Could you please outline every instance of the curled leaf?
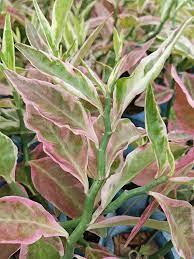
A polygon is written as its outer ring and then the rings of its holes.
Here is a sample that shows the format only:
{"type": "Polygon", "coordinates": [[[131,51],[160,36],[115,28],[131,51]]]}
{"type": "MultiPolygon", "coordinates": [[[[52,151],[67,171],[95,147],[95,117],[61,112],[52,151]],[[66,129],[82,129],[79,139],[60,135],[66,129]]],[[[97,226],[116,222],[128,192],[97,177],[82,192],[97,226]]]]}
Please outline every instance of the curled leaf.
{"type": "Polygon", "coordinates": [[[158,107],[155,100],[153,90],[151,84],[147,87],[146,94],[146,128],[148,135],[149,138],[152,143],[153,148],[156,158],[158,166],[158,168],[157,177],[162,175],[168,166],[169,166],[170,170],[169,174],[173,175],[175,166],[174,162],[174,158],[169,145],[167,132],[165,124],[161,117],[158,107]]]}

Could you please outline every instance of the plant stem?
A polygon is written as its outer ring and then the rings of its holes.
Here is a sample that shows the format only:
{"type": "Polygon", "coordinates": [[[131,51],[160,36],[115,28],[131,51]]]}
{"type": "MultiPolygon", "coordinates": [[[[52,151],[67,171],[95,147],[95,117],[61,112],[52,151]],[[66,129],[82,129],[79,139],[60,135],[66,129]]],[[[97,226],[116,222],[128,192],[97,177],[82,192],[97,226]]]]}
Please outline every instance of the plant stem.
{"type": "Polygon", "coordinates": [[[145,41],[145,42],[153,38],[159,34],[163,28],[164,25],[168,19],[169,19],[172,8],[174,5],[174,0],[171,1],[170,3],[169,1],[169,5],[166,11],[165,15],[158,26],[156,27],[155,31],[154,31],[149,35],[148,36],[145,41]]]}
{"type": "Polygon", "coordinates": [[[164,256],[170,251],[173,246],[172,242],[170,239],[166,244],[155,253],[153,255],[149,256],[149,259],[158,259],[164,256]]]}
{"type": "Polygon", "coordinates": [[[106,150],[108,143],[109,140],[111,135],[111,124],[110,119],[111,101],[110,95],[108,92],[106,98],[105,102],[104,119],[105,128],[105,132],[100,146],[98,152],[98,175],[100,179],[103,179],[105,175],[105,168],[106,164],[105,160],[106,150]]]}
{"type": "Polygon", "coordinates": [[[85,202],[84,207],[84,211],[83,213],[79,224],[72,233],[69,237],[67,241],[66,248],[66,252],[64,257],[62,258],[67,259],[72,259],[74,254],[74,246],[78,241],[87,228],[90,221],[91,221],[93,212],[93,208],[96,196],[98,192],[101,187],[103,181],[97,180],[95,181],[94,181],[91,187],[88,195],[85,202]]]}
{"type": "Polygon", "coordinates": [[[25,165],[25,170],[29,180],[31,181],[29,165],[28,166],[29,159],[29,155],[28,148],[27,143],[28,145],[27,137],[25,133],[26,130],[23,118],[22,105],[22,101],[18,93],[14,90],[13,93],[15,103],[17,110],[17,114],[19,119],[20,127],[20,133],[22,145],[22,149],[24,157],[25,165]]]}
{"type": "Polygon", "coordinates": [[[79,224],[74,230],[69,237],[66,244],[66,252],[63,258],[64,259],[72,259],[74,254],[74,248],[75,244],[79,241],[83,234],[86,230],[92,218],[93,211],[94,207],[94,203],[97,195],[103,183],[104,183],[103,178],[105,175],[106,161],[105,156],[106,158],[106,150],[111,134],[110,109],[111,111],[111,100],[110,93],[107,92],[106,98],[105,102],[104,117],[105,132],[100,145],[98,155],[98,175],[101,180],[95,180],[90,188],[88,196],[87,196],[85,201],[83,213],[80,220],[79,224]]]}
{"type": "Polygon", "coordinates": [[[150,183],[142,187],[139,187],[128,191],[124,191],[118,198],[109,204],[105,210],[104,213],[108,213],[113,212],[118,208],[126,201],[130,198],[134,197],[135,196],[145,194],[155,187],[159,185],[167,182],[168,180],[168,176],[163,176],[159,178],[154,180],[150,183]]]}

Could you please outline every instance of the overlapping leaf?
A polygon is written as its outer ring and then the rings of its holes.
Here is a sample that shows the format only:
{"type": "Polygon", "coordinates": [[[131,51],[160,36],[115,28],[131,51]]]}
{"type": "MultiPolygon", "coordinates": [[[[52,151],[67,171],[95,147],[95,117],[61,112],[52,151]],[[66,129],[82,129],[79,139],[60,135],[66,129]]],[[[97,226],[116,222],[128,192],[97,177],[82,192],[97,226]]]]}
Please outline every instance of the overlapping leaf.
{"type": "Polygon", "coordinates": [[[194,210],[192,207],[192,205],[185,201],[183,201],[171,199],[159,193],[153,192],[148,193],[151,195],[157,200],[164,211],[166,215],[168,222],[170,226],[171,234],[173,243],[177,251],[181,257],[189,259],[192,259],[194,255],[194,250],[193,246],[194,238],[194,210]]]}
{"type": "Polygon", "coordinates": [[[30,245],[23,245],[21,246],[19,259],[51,259],[55,258],[56,259],[60,259],[64,254],[64,250],[62,242],[59,237],[52,237],[48,238],[42,238],[30,245]]]}
{"type": "Polygon", "coordinates": [[[43,143],[44,150],[54,161],[60,165],[63,170],[68,172],[75,176],[84,186],[84,187],[86,193],[88,189],[88,181],[86,173],[87,159],[87,143],[84,137],[71,133],[68,129],[63,127],[59,127],[43,117],[40,114],[32,105],[27,105],[27,111],[25,117],[26,124],[28,128],[36,132],[38,137],[39,141],[43,143]]]}
{"type": "MultiPolygon", "coordinates": [[[[110,171],[111,167],[115,160],[123,151],[129,144],[141,138],[145,133],[143,129],[137,128],[135,126],[129,119],[121,119],[118,124],[116,129],[111,136],[109,142],[107,146],[106,159],[106,176],[110,175],[110,171]]],[[[89,172],[92,177],[97,177],[97,150],[96,146],[93,145],[95,144],[91,144],[89,150],[90,150],[89,154],[88,169],[89,172]]],[[[99,140],[103,133],[102,124],[101,118],[100,118],[95,122],[94,127],[96,126],[97,133],[99,140]]]]}
{"type": "Polygon", "coordinates": [[[15,171],[17,159],[17,155],[18,151],[17,148],[12,141],[12,140],[2,133],[0,131],[0,175],[4,177],[5,180],[9,183],[10,183],[13,181],[15,181],[15,171]]]}
{"type": "MultiPolygon", "coordinates": [[[[193,161],[194,153],[194,148],[190,148],[192,149],[184,156],[179,159],[176,164],[175,175],[176,177],[181,176],[187,175],[188,171],[188,168],[190,172],[190,170],[193,166],[194,160],[193,161]]],[[[153,211],[157,206],[157,202],[155,200],[150,203],[150,204],[145,210],[142,214],[139,221],[136,226],[135,226],[131,232],[129,237],[127,241],[127,245],[132,240],[144,224],[149,218],[153,211]]],[[[157,188],[157,192],[160,192],[167,195],[174,187],[175,186],[171,184],[171,183],[164,186],[160,187],[157,188]]]]}
{"type": "Polygon", "coordinates": [[[190,23],[192,19],[189,19],[178,29],[173,32],[168,39],[164,41],[162,45],[154,52],[148,56],[142,59],[140,63],[129,78],[122,78],[117,81],[114,92],[113,112],[112,114],[113,120],[114,118],[113,124],[115,124],[131,101],[135,98],[134,97],[144,91],[147,86],[158,76],[161,71],[163,67],[165,62],[170,55],[173,48],[186,26],[190,23]]]}
{"type": "Polygon", "coordinates": [[[84,43],[82,47],[79,49],[74,58],[73,58],[71,63],[75,66],[77,67],[80,64],[82,59],[86,56],[92,45],[95,40],[98,36],[105,24],[106,20],[104,21],[95,29],[84,43]]]}
{"type": "Polygon", "coordinates": [[[102,110],[102,106],[95,87],[89,79],[79,70],[75,68],[68,63],[64,63],[58,59],[47,55],[47,54],[32,47],[22,44],[17,44],[16,46],[29,61],[37,68],[41,71],[47,74],[55,77],[66,90],[76,96],[85,100],[89,102],[95,106],[101,111],[102,110]]]}
{"type": "Polygon", "coordinates": [[[52,203],[56,207],[67,215],[72,218],[81,216],[83,208],[83,204],[85,199],[84,191],[82,186],[77,179],[70,174],[66,172],[64,172],[58,164],[54,162],[51,158],[48,157],[37,160],[30,161],[31,170],[33,183],[37,191],[47,200],[52,203]]]}
{"type": "Polygon", "coordinates": [[[142,170],[150,164],[155,160],[152,145],[147,145],[149,146],[141,147],[137,148],[128,155],[123,166],[121,170],[108,178],[102,189],[101,194],[101,206],[104,208],[112,199],[116,194],[124,185],[128,183],[142,170]]]}
{"type": "Polygon", "coordinates": [[[58,51],[53,38],[51,27],[49,23],[41,10],[36,0],[33,0],[33,2],[36,12],[41,28],[42,32],[43,32],[46,39],[50,48],[54,55],[58,56],[58,51]]]}
{"type": "Polygon", "coordinates": [[[158,107],[155,100],[153,90],[151,84],[147,87],[146,94],[146,110],[145,108],[146,114],[146,127],[147,133],[149,138],[152,143],[153,148],[156,158],[158,166],[158,168],[157,177],[162,175],[168,166],[169,166],[171,176],[174,172],[175,165],[174,162],[174,158],[169,145],[166,127],[164,122],[161,117],[158,107]]]}
{"type": "Polygon", "coordinates": [[[34,105],[43,116],[47,118],[60,127],[64,126],[70,128],[74,133],[79,134],[85,135],[97,143],[98,141],[93,128],[91,121],[83,107],[77,98],[74,98],[58,85],[54,85],[50,83],[34,79],[29,79],[19,75],[17,73],[7,70],[6,69],[5,73],[7,77],[12,84],[16,89],[22,96],[25,103],[28,104],[30,103],[34,105]]]}
{"type": "MultiPolygon", "coordinates": [[[[157,104],[161,104],[166,103],[172,98],[173,94],[173,90],[168,87],[164,87],[163,85],[155,84],[153,84],[154,95],[156,100],[157,104]]],[[[145,92],[143,92],[135,101],[135,105],[140,107],[144,107],[145,105],[145,92]]]]}
{"type": "Polygon", "coordinates": [[[0,236],[0,243],[10,243],[31,244],[35,242],[43,236],[46,237],[63,236],[67,238],[69,234],[55,221],[54,217],[50,214],[39,204],[26,198],[14,196],[6,196],[0,199],[0,227],[1,231],[0,236]]]}
{"type": "Polygon", "coordinates": [[[151,145],[146,145],[148,146],[139,147],[137,148],[128,155],[123,166],[122,167],[119,171],[109,177],[103,186],[101,190],[101,204],[95,212],[93,216],[93,218],[92,222],[94,222],[96,219],[102,212],[111,201],[119,190],[126,184],[128,183],[136,176],[146,167],[152,163],[155,159],[153,150],[151,145]]]}

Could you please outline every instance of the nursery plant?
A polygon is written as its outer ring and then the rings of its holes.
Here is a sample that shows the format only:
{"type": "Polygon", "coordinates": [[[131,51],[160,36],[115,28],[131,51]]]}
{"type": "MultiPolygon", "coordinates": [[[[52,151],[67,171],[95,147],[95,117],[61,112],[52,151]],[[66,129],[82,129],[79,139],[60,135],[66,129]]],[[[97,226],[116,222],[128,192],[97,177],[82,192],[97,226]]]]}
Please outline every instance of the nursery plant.
{"type": "Polygon", "coordinates": [[[126,238],[126,248],[144,225],[149,229],[168,232],[172,236],[166,247],[151,257],[160,258],[173,247],[181,258],[191,259],[194,255],[194,209],[187,199],[177,199],[180,188],[193,186],[194,180],[192,168],[194,160],[194,148],[189,144],[193,138],[193,121],[185,121],[184,113],[176,117],[180,110],[185,108],[192,120],[190,111],[194,107],[193,94],[193,77],[188,73],[181,79],[176,68],[176,60],[170,63],[172,51],[182,54],[188,39],[183,34],[194,26],[192,17],[180,22],[173,21],[173,29],[167,31],[164,25],[173,11],[174,15],[180,6],[173,6],[173,1],[167,1],[159,25],[148,34],[143,34],[139,50],[123,54],[127,39],[124,34],[128,21],[122,13],[119,17],[119,3],[114,5],[113,13],[101,19],[95,29],[88,35],[87,18],[96,2],[85,1],[83,11],[80,4],[71,0],[54,0],[51,19],[47,18],[38,3],[34,0],[35,22],[25,21],[27,39],[22,43],[12,29],[10,14],[6,14],[2,38],[1,61],[0,67],[4,84],[1,88],[8,92],[10,107],[1,112],[1,123],[0,142],[0,174],[2,178],[2,186],[0,190],[0,242],[7,254],[2,258],[8,258],[14,254],[19,255],[20,259],[29,258],[123,258],[112,254],[105,248],[90,241],[88,236],[105,237],[108,229],[115,226],[135,226],[126,238]],[[164,89],[157,93],[155,80],[161,76],[171,85],[175,84],[177,98],[170,110],[169,126],[164,120],[160,112],[159,102],[163,95],[172,97],[172,88],[166,93],[164,89]],[[116,214],[117,209],[130,199],[142,194],[147,194],[150,198],[150,203],[140,217],[116,214]],[[103,35],[103,31],[115,18],[116,22],[109,39],[112,43],[111,50],[114,57],[113,65],[108,60],[106,65],[106,50],[104,55],[90,53],[93,45],[103,35]],[[128,118],[123,118],[123,114],[134,101],[143,106],[145,113],[145,129],[137,126],[128,118]],[[161,221],[149,218],[158,206],[165,214],[167,220],[161,221]],[[93,67],[88,60],[95,57],[99,61],[93,67]],[[131,182],[137,183],[134,188],[129,189],[125,188],[131,182]],[[130,146],[132,151],[124,157],[123,152],[130,146]],[[16,135],[20,140],[20,146],[16,146],[16,135]],[[185,107],[178,106],[185,100],[185,107]],[[166,60],[169,65],[164,69],[166,60]]]}

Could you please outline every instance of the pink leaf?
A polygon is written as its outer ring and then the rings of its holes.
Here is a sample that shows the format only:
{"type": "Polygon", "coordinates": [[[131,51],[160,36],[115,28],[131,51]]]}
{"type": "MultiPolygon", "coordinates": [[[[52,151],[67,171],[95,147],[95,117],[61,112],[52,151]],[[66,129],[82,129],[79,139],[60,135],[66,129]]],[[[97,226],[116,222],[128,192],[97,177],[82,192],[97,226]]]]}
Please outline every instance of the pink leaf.
{"type": "Polygon", "coordinates": [[[188,202],[184,201],[177,200],[171,199],[159,193],[153,192],[148,193],[153,196],[159,203],[166,215],[168,222],[170,226],[172,241],[177,251],[181,257],[189,259],[192,259],[194,255],[194,249],[193,245],[194,241],[194,210],[190,204],[188,202]]]}
{"type": "Polygon", "coordinates": [[[87,151],[88,151],[86,139],[83,137],[78,135],[74,135],[71,131],[63,127],[59,127],[43,117],[40,114],[34,107],[28,104],[27,111],[25,117],[26,124],[28,128],[29,128],[37,133],[38,140],[43,143],[45,153],[49,155],[54,161],[60,165],[63,170],[68,172],[75,176],[84,186],[85,192],[87,192],[88,188],[88,181],[86,172],[87,162],[87,151]]]}
{"type": "Polygon", "coordinates": [[[85,199],[85,195],[82,186],[78,180],[68,173],[63,171],[60,166],[56,163],[50,158],[46,157],[41,159],[32,161],[30,162],[32,178],[33,183],[38,192],[46,199],[67,215],[72,218],[81,216],[83,209],[83,204],[85,199]]]}
{"type": "Polygon", "coordinates": [[[46,237],[61,236],[68,237],[68,233],[55,221],[54,217],[50,214],[39,204],[26,198],[14,196],[6,196],[0,199],[0,227],[1,231],[0,236],[0,243],[10,243],[31,244],[35,242],[43,236],[46,237]]]}
{"type": "MultiPolygon", "coordinates": [[[[133,183],[137,184],[135,185],[143,186],[147,184],[151,181],[154,180],[157,170],[157,166],[155,162],[153,163],[147,167],[139,174],[133,179],[133,183]]],[[[177,139],[175,135],[175,133],[172,139],[172,135],[170,136],[168,136],[171,141],[170,143],[170,147],[172,151],[173,154],[179,153],[181,154],[185,152],[188,148],[188,146],[184,143],[189,139],[188,136],[183,135],[181,140],[180,138],[177,139]]]]}
{"type": "Polygon", "coordinates": [[[150,47],[152,44],[154,40],[152,39],[144,44],[138,48],[134,49],[124,56],[124,62],[121,64],[120,71],[119,75],[121,75],[125,72],[128,71],[130,75],[131,73],[131,69],[145,56],[147,51],[150,47]]]}
{"type": "Polygon", "coordinates": [[[92,126],[91,121],[79,100],[71,95],[60,86],[51,84],[51,83],[34,79],[25,78],[10,70],[6,70],[5,73],[7,77],[15,88],[21,94],[23,99],[26,104],[31,104],[36,107],[40,114],[54,123],[60,127],[65,127],[69,128],[76,134],[80,134],[85,135],[94,141],[98,142],[92,126]]]}
{"type": "MultiPolygon", "coordinates": [[[[192,95],[194,91],[194,78],[192,84],[190,81],[190,88],[189,86],[187,90],[187,88],[184,83],[182,79],[181,79],[177,73],[177,72],[174,66],[172,65],[171,69],[171,73],[173,78],[178,85],[181,89],[185,95],[188,102],[190,104],[193,109],[194,107],[194,100],[193,96],[191,96],[188,90],[191,89],[190,90],[192,95]]],[[[192,80],[192,77],[191,78],[192,80]]]]}
{"type": "MultiPolygon", "coordinates": [[[[187,89],[182,87],[184,86],[179,82],[179,83],[180,84],[176,83],[175,88],[175,101],[173,107],[175,113],[173,115],[169,123],[168,127],[169,131],[177,130],[180,131],[184,131],[184,132],[193,136],[194,134],[194,126],[193,113],[193,109],[191,105],[193,103],[191,100],[188,96],[188,92],[187,95],[185,94],[186,90],[187,89]],[[190,100],[188,103],[188,97],[189,99],[190,100]],[[184,93],[183,91],[184,88],[184,93]]],[[[175,73],[175,71],[171,71],[174,73],[175,73]]],[[[178,77],[178,81],[180,80],[178,77]]],[[[177,81],[177,76],[176,79],[177,81]]]]}
{"type": "Polygon", "coordinates": [[[12,95],[12,91],[11,87],[2,83],[0,83],[0,95],[3,96],[7,96],[12,95]]]}

